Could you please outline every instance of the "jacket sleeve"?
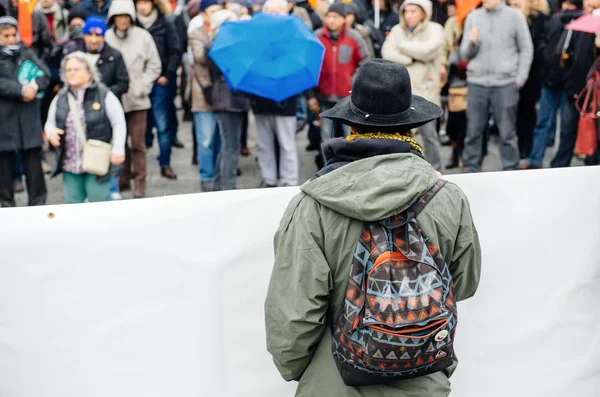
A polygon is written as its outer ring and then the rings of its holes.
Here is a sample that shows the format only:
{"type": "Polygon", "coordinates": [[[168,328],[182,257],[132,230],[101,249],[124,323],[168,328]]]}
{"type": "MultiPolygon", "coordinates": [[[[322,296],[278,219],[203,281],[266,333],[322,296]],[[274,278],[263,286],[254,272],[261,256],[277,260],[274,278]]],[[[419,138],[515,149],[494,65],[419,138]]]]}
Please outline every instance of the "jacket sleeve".
{"type": "Polygon", "coordinates": [[[50,80],[51,76],[50,71],[46,64],[39,59],[31,50],[27,50],[29,53],[29,57],[34,64],[44,73],[44,76],[39,78],[35,79],[35,83],[37,84],[39,93],[46,91],[50,84],[50,80]]]}
{"type": "Polygon", "coordinates": [[[354,31],[355,35],[355,39],[357,47],[357,52],[356,50],[355,55],[356,69],[352,77],[353,81],[357,73],[360,66],[370,59],[369,53],[368,52],[366,43],[358,32],[354,31]]]}
{"type": "Polygon", "coordinates": [[[191,50],[192,55],[194,64],[195,62],[203,66],[207,66],[206,51],[206,45],[209,44],[202,39],[202,33],[200,29],[197,29],[188,34],[188,44],[191,50]]]}
{"type": "Polygon", "coordinates": [[[50,139],[55,133],[56,129],[56,120],[57,102],[59,97],[60,96],[56,95],[53,100],[52,100],[48,110],[47,119],[44,126],[44,131],[46,134],[46,139],[50,139]]]}
{"type": "Polygon", "coordinates": [[[23,86],[16,81],[8,79],[9,78],[0,77],[0,98],[13,100],[22,102],[22,94],[23,86]]]}
{"type": "Polygon", "coordinates": [[[176,79],[177,75],[177,70],[181,62],[182,52],[180,48],[180,39],[177,31],[174,24],[170,20],[166,20],[166,38],[167,62],[166,69],[165,73],[167,78],[171,81],[176,79]]]}
{"type": "Polygon", "coordinates": [[[476,44],[471,42],[469,37],[469,33],[474,26],[474,17],[472,13],[467,17],[465,24],[463,36],[460,47],[461,58],[468,60],[473,59],[476,55],[478,51],[479,47],[479,43],[476,44]]]}
{"type": "Polygon", "coordinates": [[[444,35],[443,42],[444,40],[443,51],[443,65],[448,66],[450,54],[453,52],[454,43],[455,39],[454,39],[455,19],[449,19],[446,23],[444,27],[444,35]]]}
{"type": "Polygon", "coordinates": [[[384,42],[381,50],[382,58],[388,60],[399,63],[403,65],[407,66],[413,63],[413,59],[407,55],[401,52],[396,45],[394,37],[396,32],[395,31],[399,27],[395,26],[384,42]]]}
{"type": "Polygon", "coordinates": [[[149,32],[144,32],[147,33],[146,47],[148,52],[148,57],[146,61],[144,73],[141,78],[146,89],[146,93],[149,94],[152,90],[152,88],[156,80],[159,78],[162,71],[162,65],[160,57],[157,48],[153,39],[149,32]]]}
{"type": "Polygon", "coordinates": [[[479,283],[481,270],[481,251],[478,234],[472,218],[469,203],[466,197],[463,197],[459,230],[455,242],[454,253],[449,265],[450,272],[453,276],[455,297],[457,301],[466,300],[475,294],[479,283]]]}
{"type": "Polygon", "coordinates": [[[528,78],[532,62],[533,62],[533,43],[526,19],[522,13],[518,13],[519,18],[517,22],[517,44],[519,56],[518,57],[518,62],[516,83],[520,88],[524,85],[528,78]]]}
{"type": "Polygon", "coordinates": [[[113,94],[119,99],[128,91],[129,87],[129,75],[125,63],[121,54],[115,51],[115,66],[117,71],[116,76],[116,80],[114,84],[108,87],[113,94]]]}
{"type": "Polygon", "coordinates": [[[429,23],[429,33],[427,36],[427,40],[423,41],[406,41],[396,42],[396,46],[399,52],[417,61],[426,62],[431,62],[440,57],[443,47],[443,28],[438,23],[429,23]]]}
{"type": "Polygon", "coordinates": [[[106,113],[112,128],[113,142],[113,146],[112,153],[125,155],[126,129],[126,121],[123,108],[119,100],[113,93],[109,91],[105,99],[106,113]]]}
{"type": "Polygon", "coordinates": [[[332,281],[330,270],[323,253],[316,241],[322,234],[322,230],[309,230],[306,211],[302,210],[305,195],[300,193],[290,204],[283,218],[275,237],[275,262],[265,304],[267,347],[282,377],[288,381],[300,379],[312,359],[314,352],[326,329],[326,318],[332,281]]]}

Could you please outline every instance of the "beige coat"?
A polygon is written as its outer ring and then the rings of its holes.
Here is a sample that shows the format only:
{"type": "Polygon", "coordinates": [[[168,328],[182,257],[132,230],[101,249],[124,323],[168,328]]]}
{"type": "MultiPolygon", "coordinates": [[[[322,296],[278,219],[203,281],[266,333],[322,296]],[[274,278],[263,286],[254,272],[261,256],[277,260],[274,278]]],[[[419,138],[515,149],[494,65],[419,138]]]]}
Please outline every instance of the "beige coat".
{"type": "Polygon", "coordinates": [[[430,21],[432,8],[431,0],[406,0],[402,5],[399,12],[401,16],[407,4],[414,4],[420,6],[426,13],[426,21],[420,24],[411,33],[403,20],[391,30],[382,47],[382,58],[400,63],[405,65],[410,74],[413,94],[419,95],[436,104],[441,104],[440,91],[440,68],[443,63],[443,54],[444,38],[442,25],[430,21]]]}
{"type": "MultiPolygon", "coordinates": [[[[122,104],[125,112],[148,110],[151,106],[149,95],[155,82],[161,74],[162,66],[159,54],[151,34],[142,28],[132,25],[124,38],[119,37],[112,28],[107,30],[105,38],[106,42],[122,54],[130,78],[128,91],[122,96],[122,104]]],[[[113,0],[108,15],[108,20],[117,15],[129,15],[135,21],[136,11],[132,1],[124,0],[113,0]]]]}
{"type": "Polygon", "coordinates": [[[294,6],[292,10],[291,15],[297,16],[302,19],[302,20],[308,27],[312,32],[313,29],[312,20],[311,22],[310,16],[306,10],[300,7],[296,6],[294,6]]]}
{"type": "MultiPolygon", "coordinates": [[[[188,33],[188,43],[192,57],[193,62],[190,79],[191,79],[191,96],[192,112],[208,112],[213,111],[211,107],[206,101],[205,97],[198,81],[198,78],[203,85],[207,86],[211,84],[207,63],[205,48],[210,41],[210,33],[202,23],[199,27],[188,33]]],[[[194,18],[203,18],[200,15],[194,18]]]]}
{"type": "Polygon", "coordinates": [[[457,21],[456,15],[449,18],[444,26],[444,57],[443,61],[444,65],[448,66],[448,59],[450,55],[454,50],[457,46],[457,39],[462,35],[461,29],[457,21]]]}

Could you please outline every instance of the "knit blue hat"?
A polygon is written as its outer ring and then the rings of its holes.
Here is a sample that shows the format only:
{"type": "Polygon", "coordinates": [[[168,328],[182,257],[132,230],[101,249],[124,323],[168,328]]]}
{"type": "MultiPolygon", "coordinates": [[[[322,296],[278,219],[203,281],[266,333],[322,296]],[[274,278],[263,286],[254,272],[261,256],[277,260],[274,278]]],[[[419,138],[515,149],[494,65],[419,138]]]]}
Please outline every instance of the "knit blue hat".
{"type": "Polygon", "coordinates": [[[200,12],[204,12],[207,8],[214,5],[218,5],[220,4],[218,0],[201,0],[200,7],[200,12]]]}
{"type": "Polygon", "coordinates": [[[103,18],[95,16],[91,16],[86,19],[84,24],[83,31],[84,35],[87,34],[95,34],[100,36],[104,36],[107,29],[107,26],[103,18]]]}

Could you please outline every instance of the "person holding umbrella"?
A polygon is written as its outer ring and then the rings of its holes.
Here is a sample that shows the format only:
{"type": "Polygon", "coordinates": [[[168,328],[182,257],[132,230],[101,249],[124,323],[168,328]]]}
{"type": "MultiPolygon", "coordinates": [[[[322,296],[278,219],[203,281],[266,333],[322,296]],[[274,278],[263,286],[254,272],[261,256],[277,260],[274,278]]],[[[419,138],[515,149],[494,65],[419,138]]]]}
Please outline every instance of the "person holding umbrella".
{"type": "MultiPolygon", "coordinates": [[[[296,126],[296,95],[280,101],[276,101],[259,96],[253,96],[253,110],[255,117],[258,136],[258,161],[261,172],[262,182],[261,187],[273,187],[277,185],[278,173],[282,186],[294,186],[298,184],[298,159],[295,140],[296,126]],[[278,147],[279,153],[279,160],[276,154],[278,147]]],[[[288,10],[287,0],[266,0],[262,10],[266,14],[273,14],[286,15],[288,10]]]]}
{"type": "MultiPolygon", "coordinates": [[[[250,98],[248,94],[231,89],[223,73],[209,55],[208,60],[208,68],[212,85],[210,100],[217,121],[222,144],[217,161],[217,165],[213,188],[214,191],[236,189],[237,167],[239,154],[244,113],[250,110],[250,98]]],[[[231,10],[219,10],[211,16],[211,30],[214,38],[217,34],[221,24],[226,21],[237,21],[237,17],[231,10]]],[[[212,43],[207,46],[206,52],[209,53],[212,43]]]]}

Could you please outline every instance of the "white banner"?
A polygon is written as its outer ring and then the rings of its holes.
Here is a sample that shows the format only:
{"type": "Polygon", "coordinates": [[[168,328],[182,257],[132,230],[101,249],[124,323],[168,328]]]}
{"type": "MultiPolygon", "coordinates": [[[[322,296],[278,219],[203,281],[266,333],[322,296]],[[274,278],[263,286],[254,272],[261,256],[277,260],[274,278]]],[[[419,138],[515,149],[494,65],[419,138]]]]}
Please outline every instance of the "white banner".
{"type": "MultiPolygon", "coordinates": [[[[294,395],[295,384],[282,382],[265,348],[263,305],[273,260],[272,238],[285,207],[297,188],[201,194],[122,202],[0,210],[2,233],[0,252],[0,397],[191,397],[208,396],[285,397],[294,395]]],[[[600,389],[600,243],[600,190],[600,167],[523,172],[495,173],[447,177],[461,186],[470,199],[483,250],[483,268],[480,288],[474,298],[460,305],[457,350],[460,366],[452,380],[454,397],[565,397],[597,397],[600,389]]]]}

